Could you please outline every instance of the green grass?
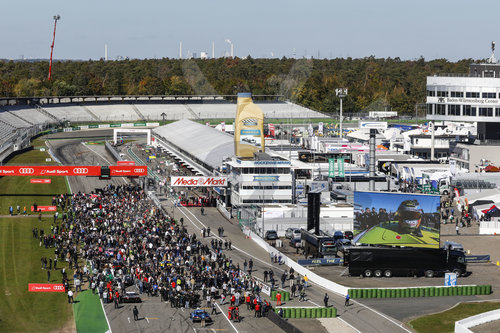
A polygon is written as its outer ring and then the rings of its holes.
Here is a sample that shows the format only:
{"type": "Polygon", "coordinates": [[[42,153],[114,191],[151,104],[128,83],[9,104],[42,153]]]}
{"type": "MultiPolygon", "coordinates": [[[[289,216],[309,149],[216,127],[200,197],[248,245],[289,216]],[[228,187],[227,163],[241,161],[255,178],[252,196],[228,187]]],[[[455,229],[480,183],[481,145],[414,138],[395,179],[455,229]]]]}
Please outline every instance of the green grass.
{"type": "Polygon", "coordinates": [[[73,306],[77,332],[82,333],[88,332],[95,333],[106,332],[108,329],[108,325],[101,306],[98,294],[93,295],[91,290],[85,290],[76,297],[76,302],[73,306]]]}
{"type": "MultiPolygon", "coordinates": [[[[15,209],[18,204],[21,208],[21,213],[25,205],[29,214],[31,205],[35,202],[40,206],[51,205],[53,195],[67,192],[67,187],[65,177],[51,177],[43,176],[37,177],[15,176],[0,177],[0,215],[7,215],[9,211],[8,208],[12,205],[15,209]],[[52,179],[52,184],[30,184],[30,178],[48,178],[52,179]]],[[[46,162],[46,158],[50,157],[47,151],[43,152],[38,150],[32,150],[16,156],[6,164],[9,165],[57,165],[55,161],[46,162]]],[[[39,145],[43,144],[43,141],[38,141],[39,145]]]]}
{"type": "MultiPolygon", "coordinates": [[[[54,248],[45,249],[39,246],[39,241],[33,238],[31,232],[33,227],[42,228],[50,233],[50,219],[45,219],[40,223],[36,217],[29,217],[25,218],[0,218],[0,225],[0,332],[49,332],[63,328],[72,318],[72,308],[67,302],[67,296],[63,293],[28,292],[28,283],[47,283],[47,270],[42,270],[40,260],[41,256],[54,257],[54,248]]],[[[51,277],[52,283],[60,283],[62,275],[59,271],[51,270],[51,277]]],[[[58,262],[58,268],[63,267],[63,262],[58,262]]],[[[73,276],[68,270],[68,277],[73,276]]]]}
{"type": "Polygon", "coordinates": [[[500,308],[500,302],[475,302],[473,303],[462,303],[452,309],[436,314],[424,316],[413,320],[407,323],[418,332],[454,332],[455,321],[464,319],[468,317],[500,308]]]}
{"type": "MultiPolygon", "coordinates": [[[[48,332],[65,328],[72,318],[72,308],[67,302],[67,296],[63,293],[38,293],[28,292],[28,283],[47,283],[47,271],[41,269],[40,258],[44,256],[54,258],[54,248],[45,249],[39,246],[39,241],[32,238],[32,231],[34,227],[50,232],[51,218],[43,219],[41,223],[36,216],[31,217],[16,217],[0,218],[0,332],[48,332]]],[[[28,211],[35,200],[38,205],[51,205],[52,194],[63,193],[67,191],[65,177],[38,177],[52,179],[52,184],[30,184],[30,179],[35,177],[0,177],[0,215],[7,215],[9,206],[21,205],[21,211],[25,205],[28,211]]],[[[14,157],[7,165],[56,165],[55,161],[45,162],[46,158],[50,157],[47,152],[33,150],[14,157]]],[[[59,271],[52,270],[51,279],[53,283],[60,283],[62,276],[59,271]]],[[[36,145],[43,146],[43,139],[36,139],[36,145]]],[[[67,264],[60,261],[57,268],[67,264]]],[[[73,275],[68,270],[68,278],[73,275]]]]}

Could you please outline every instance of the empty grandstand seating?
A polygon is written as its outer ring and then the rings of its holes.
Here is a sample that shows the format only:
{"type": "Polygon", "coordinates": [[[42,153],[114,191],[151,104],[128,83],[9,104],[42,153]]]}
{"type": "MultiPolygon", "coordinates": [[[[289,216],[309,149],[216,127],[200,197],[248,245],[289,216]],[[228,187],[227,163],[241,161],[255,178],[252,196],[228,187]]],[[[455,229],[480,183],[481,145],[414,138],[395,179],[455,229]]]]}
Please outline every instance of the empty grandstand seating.
{"type": "MultiPolygon", "coordinates": [[[[155,121],[162,120],[164,112],[166,120],[195,119],[230,119],[236,116],[236,104],[228,102],[216,103],[163,103],[139,102],[134,104],[120,103],[113,104],[109,103],[85,104],[81,105],[77,104],[44,104],[42,112],[30,106],[16,106],[4,107],[0,111],[0,120],[16,128],[23,128],[38,124],[67,120],[73,123],[108,122],[155,121]]],[[[324,118],[323,114],[292,103],[268,102],[270,103],[256,103],[263,110],[265,117],[269,119],[280,118],[324,118]]]]}
{"type": "Polygon", "coordinates": [[[73,122],[95,122],[96,120],[92,115],[85,110],[82,106],[73,104],[65,104],[63,105],[54,106],[50,105],[44,105],[43,107],[47,112],[61,121],[66,120],[73,122]]]}
{"type": "Polygon", "coordinates": [[[141,113],[145,118],[147,120],[161,120],[164,118],[160,115],[165,112],[165,119],[170,120],[191,119],[195,118],[192,114],[184,104],[169,104],[171,103],[164,104],[160,104],[146,103],[144,104],[134,104],[141,113]]]}
{"type": "MultiPolygon", "coordinates": [[[[256,103],[262,110],[266,118],[324,118],[324,115],[318,112],[290,103],[256,103]]],[[[217,118],[234,118],[236,114],[236,104],[227,103],[222,104],[189,104],[189,106],[198,117],[202,119],[217,118]]]]}
{"type": "Polygon", "coordinates": [[[21,119],[10,113],[3,111],[5,112],[0,112],[0,122],[2,122],[8,124],[13,127],[18,128],[23,128],[30,127],[33,125],[26,121],[21,119]]]}
{"type": "Polygon", "coordinates": [[[0,121],[0,144],[2,143],[8,138],[15,134],[15,128],[7,124],[0,121]]]}
{"type": "Polygon", "coordinates": [[[50,118],[46,115],[42,113],[34,108],[23,106],[24,107],[9,108],[9,112],[10,112],[23,119],[33,124],[42,124],[48,122],[53,122],[53,119],[50,118]]]}
{"type": "Polygon", "coordinates": [[[140,116],[135,112],[131,105],[127,104],[98,104],[94,105],[84,105],[88,109],[102,121],[119,122],[141,120],[140,116]]]}

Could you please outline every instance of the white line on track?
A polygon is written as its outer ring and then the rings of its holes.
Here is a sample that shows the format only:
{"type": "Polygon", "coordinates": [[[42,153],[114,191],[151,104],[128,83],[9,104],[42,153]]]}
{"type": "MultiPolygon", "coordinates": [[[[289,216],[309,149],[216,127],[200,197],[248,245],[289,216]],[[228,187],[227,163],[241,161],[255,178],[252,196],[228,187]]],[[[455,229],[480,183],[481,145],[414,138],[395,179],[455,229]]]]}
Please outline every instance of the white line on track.
{"type": "Polygon", "coordinates": [[[149,321],[148,317],[145,317],[145,318],[149,325],[149,321]]]}
{"type": "Polygon", "coordinates": [[[358,333],[361,333],[361,331],[360,331],[350,324],[344,320],[340,317],[337,317],[337,319],[341,321],[351,328],[358,333]]]}
{"type": "Polygon", "coordinates": [[[229,323],[236,333],[240,333],[238,331],[231,321],[220,307],[219,304],[215,303],[217,307],[221,312],[225,318],[229,323]]]}
{"type": "MultiPolygon", "coordinates": [[[[112,163],[105,158],[104,156],[93,149],[88,145],[83,142],[82,141],[82,145],[91,151],[105,161],[108,165],[112,165],[114,163],[112,163]]],[[[125,177],[120,177],[125,184],[127,183],[127,179],[126,181],[125,177]]]]}
{"type": "Polygon", "coordinates": [[[105,316],[106,321],[109,329],[107,332],[112,333],[112,331],[111,326],[109,322],[108,317],[104,308],[103,302],[101,298],[100,300],[101,306],[104,314],[105,316]]]}

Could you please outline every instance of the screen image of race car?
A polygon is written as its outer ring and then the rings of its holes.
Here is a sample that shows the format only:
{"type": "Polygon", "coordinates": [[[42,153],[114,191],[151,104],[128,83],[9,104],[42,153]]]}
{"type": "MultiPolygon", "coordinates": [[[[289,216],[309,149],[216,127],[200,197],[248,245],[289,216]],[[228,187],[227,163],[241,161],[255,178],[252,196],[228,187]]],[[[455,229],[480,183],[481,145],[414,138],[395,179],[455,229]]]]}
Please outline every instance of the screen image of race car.
{"type": "Polygon", "coordinates": [[[440,196],[436,195],[409,194],[403,193],[362,192],[354,192],[354,243],[377,245],[434,248],[439,248],[440,240],[440,196]]]}

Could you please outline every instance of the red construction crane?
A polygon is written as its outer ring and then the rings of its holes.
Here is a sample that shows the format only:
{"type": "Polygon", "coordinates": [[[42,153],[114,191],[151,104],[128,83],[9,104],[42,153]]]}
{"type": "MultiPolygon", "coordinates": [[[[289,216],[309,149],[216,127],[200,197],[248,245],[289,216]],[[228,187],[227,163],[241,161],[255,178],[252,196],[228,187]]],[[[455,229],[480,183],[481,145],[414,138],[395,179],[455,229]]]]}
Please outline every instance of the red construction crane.
{"type": "Polygon", "coordinates": [[[51,78],[52,62],[53,51],[55,40],[56,28],[57,22],[60,18],[60,15],[57,15],[53,17],[54,19],[54,23],[53,40],[51,46],[50,63],[49,68],[49,72],[48,79],[50,82],[51,78]]]}

